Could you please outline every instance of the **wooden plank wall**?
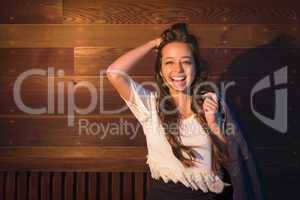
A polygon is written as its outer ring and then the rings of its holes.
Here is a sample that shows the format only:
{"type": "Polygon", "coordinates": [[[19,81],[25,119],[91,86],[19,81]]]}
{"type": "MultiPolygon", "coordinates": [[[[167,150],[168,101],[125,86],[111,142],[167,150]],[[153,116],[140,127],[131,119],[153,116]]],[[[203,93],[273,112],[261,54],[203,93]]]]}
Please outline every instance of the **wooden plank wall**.
{"type": "Polygon", "coordinates": [[[51,199],[60,200],[71,200],[76,199],[81,200],[85,199],[89,200],[100,199],[106,200],[110,199],[114,200],[121,199],[128,200],[137,199],[141,200],[146,198],[147,192],[151,186],[151,180],[149,173],[143,172],[45,172],[19,171],[15,172],[10,171],[6,172],[2,172],[0,176],[0,182],[4,185],[1,189],[1,199],[14,200],[14,199],[47,200],[51,199]]]}
{"type": "MultiPolygon", "coordinates": [[[[103,103],[105,109],[121,108],[125,104],[104,76],[99,76],[99,71],[106,69],[111,62],[125,52],[156,37],[171,24],[177,22],[186,22],[191,31],[199,38],[202,56],[210,66],[210,80],[217,82],[224,80],[237,82],[238,86],[229,94],[239,110],[238,115],[247,126],[249,140],[253,146],[265,176],[268,199],[276,200],[293,196],[299,185],[299,134],[296,128],[299,111],[295,106],[299,98],[296,86],[299,79],[299,47],[299,19],[300,7],[297,1],[263,1],[255,0],[246,2],[239,0],[211,1],[152,0],[142,1],[120,0],[2,0],[0,4],[0,125],[0,199],[143,199],[151,184],[147,167],[145,163],[146,143],[142,128],[128,109],[116,114],[105,114],[96,109],[87,114],[76,114],[74,127],[68,127],[67,99],[70,94],[66,88],[62,91],[63,100],[58,102],[59,91],[55,89],[54,112],[37,115],[25,114],[16,104],[13,97],[13,87],[18,76],[23,72],[33,68],[47,70],[50,66],[56,70],[53,79],[55,88],[60,84],[89,82],[100,92],[104,94],[105,99],[97,101],[97,108],[103,103]],[[285,135],[268,127],[255,118],[250,109],[248,95],[253,84],[285,64],[289,65],[289,84],[288,131],[285,135]],[[123,125],[124,120],[138,127],[136,135],[132,129],[125,134],[104,134],[96,131],[92,134],[80,133],[79,123],[82,118],[91,124],[102,123],[104,127],[113,122],[123,125]],[[290,46],[290,38],[295,39],[296,46],[290,46]],[[64,76],[59,76],[58,70],[64,70],[64,76]],[[100,87],[99,82],[103,78],[104,87],[100,87]],[[60,114],[58,110],[59,105],[63,107],[60,114]],[[286,35],[278,39],[281,34],[286,35]]],[[[44,76],[33,76],[23,82],[22,89],[22,97],[26,105],[37,108],[46,106],[48,101],[48,78],[44,76]]],[[[130,73],[132,78],[138,81],[153,80],[155,52],[150,52],[130,73]]],[[[86,107],[92,99],[86,88],[81,87],[76,90],[75,100],[78,107],[86,107]]],[[[270,102],[273,93],[263,93],[258,102],[258,109],[271,112],[274,102],[270,102]]]]}

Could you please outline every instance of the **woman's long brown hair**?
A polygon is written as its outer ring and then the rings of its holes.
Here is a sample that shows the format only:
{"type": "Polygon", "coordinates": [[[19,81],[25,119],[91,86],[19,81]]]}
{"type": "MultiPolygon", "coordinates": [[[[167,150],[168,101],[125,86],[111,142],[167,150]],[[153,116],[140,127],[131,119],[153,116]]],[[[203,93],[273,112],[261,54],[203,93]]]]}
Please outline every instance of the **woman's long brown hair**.
{"type": "MultiPolygon", "coordinates": [[[[156,102],[158,114],[162,124],[175,124],[179,125],[180,121],[179,119],[180,115],[174,102],[173,98],[166,98],[170,96],[169,89],[160,74],[162,61],[162,48],[167,44],[171,42],[176,41],[187,43],[190,47],[193,55],[196,71],[196,75],[191,85],[189,93],[192,97],[192,103],[191,108],[196,115],[196,118],[209,136],[210,140],[212,143],[212,170],[217,173],[220,168],[220,165],[225,164],[228,160],[228,152],[226,147],[220,140],[220,139],[213,134],[208,127],[204,114],[202,110],[203,98],[198,98],[201,94],[208,91],[210,89],[200,89],[196,86],[207,79],[207,73],[205,69],[205,64],[204,60],[200,58],[197,40],[195,36],[189,33],[185,23],[175,23],[161,34],[162,41],[157,49],[157,55],[155,68],[156,72],[155,78],[160,91],[156,102]],[[170,111],[177,111],[172,114],[165,114],[162,109],[170,111]]],[[[180,139],[179,128],[171,129],[163,126],[165,131],[167,140],[171,146],[174,154],[182,163],[186,167],[190,167],[194,165],[194,160],[196,156],[192,149],[192,147],[183,145],[180,139]],[[184,156],[185,153],[188,157],[184,156]]]]}

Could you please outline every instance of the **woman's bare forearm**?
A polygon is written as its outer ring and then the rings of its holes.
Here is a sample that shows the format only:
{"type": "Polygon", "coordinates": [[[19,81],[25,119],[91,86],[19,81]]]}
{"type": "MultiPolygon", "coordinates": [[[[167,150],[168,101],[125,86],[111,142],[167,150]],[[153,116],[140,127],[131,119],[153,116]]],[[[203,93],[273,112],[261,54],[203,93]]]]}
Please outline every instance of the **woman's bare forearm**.
{"type": "Polygon", "coordinates": [[[117,69],[117,70],[121,70],[123,72],[127,72],[141,59],[155,47],[159,44],[159,39],[155,39],[148,42],[129,51],[118,58],[108,67],[107,72],[112,72],[117,69]],[[114,69],[112,71],[108,71],[112,69],[114,69]]]}

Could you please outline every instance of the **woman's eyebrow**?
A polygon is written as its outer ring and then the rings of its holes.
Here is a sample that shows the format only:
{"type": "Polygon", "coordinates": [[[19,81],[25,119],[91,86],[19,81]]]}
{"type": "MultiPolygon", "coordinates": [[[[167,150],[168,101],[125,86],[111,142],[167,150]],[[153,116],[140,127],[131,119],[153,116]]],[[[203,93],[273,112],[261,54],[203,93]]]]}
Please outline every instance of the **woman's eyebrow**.
{"type": "MultiPolygon", "coordinates": [[[[174,57],[166,57],[162,60],[165,60],[171,58],[169,59],[174,59],[174,57]]],[[[191,59],[193,57],[189,56],[184,56],[180,58],[190,58],[191,59]]]]}
{"type": "Polygon", "coordinates": [[[190,58],[191,59],[193,57],[189,56],[184,56],[180,58],[190,58]]]}
{"type": "Polygon", "coordinates": [[[162,60],[171,59],[175,59],[172,57],[166,57],[162,60]]]}

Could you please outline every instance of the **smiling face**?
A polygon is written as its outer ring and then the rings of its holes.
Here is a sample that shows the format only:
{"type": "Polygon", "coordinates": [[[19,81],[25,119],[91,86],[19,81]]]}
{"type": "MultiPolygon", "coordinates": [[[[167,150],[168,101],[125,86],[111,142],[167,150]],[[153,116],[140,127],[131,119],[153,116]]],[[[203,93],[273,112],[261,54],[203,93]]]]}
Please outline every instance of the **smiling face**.
{"type": "Polygon", "coordinates": [[[163,47],[162,52],[162,57],[161,70],[160,74],[164,80],[164,81],[168,86],[170,92],[174,93],[183,92],[187,92],[188,87],[189,88],[195,77],[195,63],[190,46],[188,44],[181,42],[172,42],[163,47]]]}

